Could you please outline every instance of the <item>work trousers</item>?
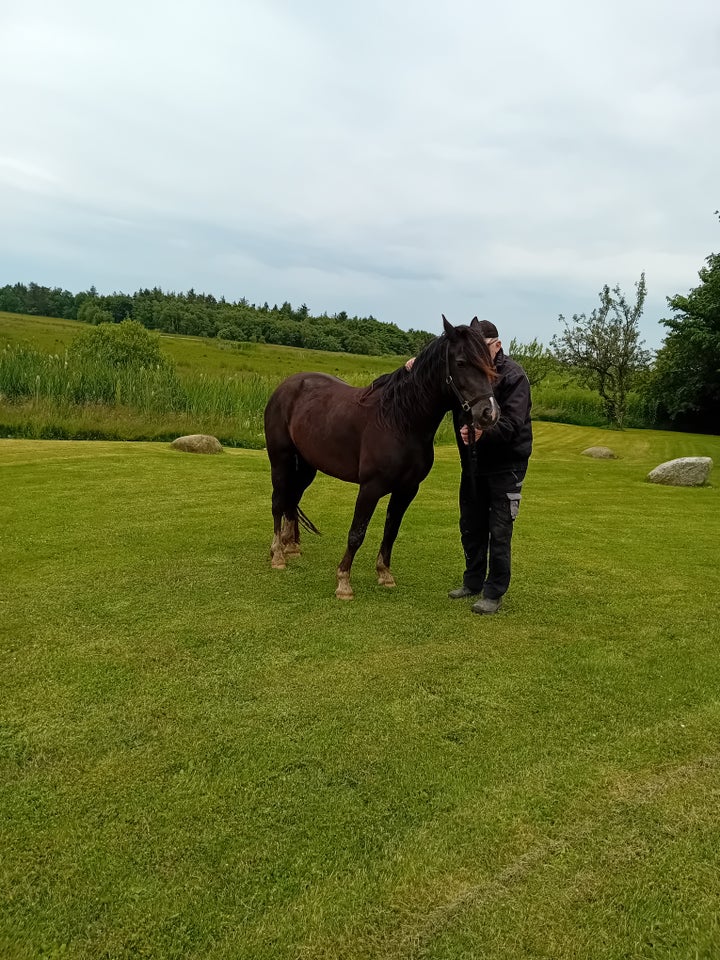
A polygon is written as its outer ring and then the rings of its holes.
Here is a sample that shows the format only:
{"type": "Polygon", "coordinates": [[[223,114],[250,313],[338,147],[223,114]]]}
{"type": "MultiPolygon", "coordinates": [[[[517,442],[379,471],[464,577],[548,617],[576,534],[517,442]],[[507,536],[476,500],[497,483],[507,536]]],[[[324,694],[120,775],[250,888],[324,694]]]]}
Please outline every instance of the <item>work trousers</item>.
{"type": "Polygon", "coordinates": [[[460,533],[466,564],[463,583],[474,592],[483,591],[485,597],[492,599],[500,598],[507,592],[511,578],[511,542],[514,524],[520,505],[522,485],[528,464],[517,465],[505,471],[487,474],[478,474],[471,459],[462,471],[460,489],[460,533]]]}

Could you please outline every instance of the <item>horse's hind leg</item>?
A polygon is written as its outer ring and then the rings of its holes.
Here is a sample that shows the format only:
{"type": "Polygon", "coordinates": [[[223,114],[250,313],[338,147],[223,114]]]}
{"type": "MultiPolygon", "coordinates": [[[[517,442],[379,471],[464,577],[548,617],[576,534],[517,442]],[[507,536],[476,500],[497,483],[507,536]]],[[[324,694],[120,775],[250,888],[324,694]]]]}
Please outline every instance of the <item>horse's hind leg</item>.
{"type": "Polygon", "coordinates": [[[417,494],[418,488],[417,484],[409,488],[397,489],[391,495],[387,510],[386,519],[383,537],[376,563],[376,569],[379,584],[388,587],[393,587],[397,584],[390,570],[391,553],[404,515],[409,505],[417,494]]]}
{"type": "Polygon", "coordinates": [[[301,555],[298,513],[298,506],[304,492],[314,479],[317,472],[316,468],[312,466],[298,454],[295,454],[293,479],[289,485],[288,497],[281,530],[281,541],[286,558],[301,555]]]}
{"type": "Polygon", "coordinates": [[[272,511],[274,527],[274,534],[270,549],[271,565],[273,569],[286,569],[285,554],[282,539],[282,524],[285,504],[287,481],[287,472],[282,465],[272,463],[271,474],[273,490],[272,495],[272,511]]]}
{"type": "Polygon", "coordinates": [[[299,543],[299,532],[297,520],[289,520],[283,517],[280,536],[282,546],[286,559],[301,555],[301,551],[299,543]]]}
{"type": "Polygon", "coordinates": [[[272,488],[272,512],[274,528],[274,534],[270,550],[271,558],[271,564],[274,569],[285,569],[285,551],[283,541],[283,518],[287,516],[288,506],[292,501],[293,477],[295,466],[296,452],[288,436],[284,438],[273,438],[273,442],[268,442],[268,454],[270,459],[272,488]]]}

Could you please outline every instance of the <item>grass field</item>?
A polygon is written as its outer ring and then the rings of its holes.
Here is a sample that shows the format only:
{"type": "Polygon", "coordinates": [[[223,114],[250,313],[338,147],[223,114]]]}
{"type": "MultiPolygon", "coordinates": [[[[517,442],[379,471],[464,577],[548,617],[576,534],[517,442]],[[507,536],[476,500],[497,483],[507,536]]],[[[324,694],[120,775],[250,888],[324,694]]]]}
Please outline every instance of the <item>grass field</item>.
{"type": "Polygon", "coordinates": [[[397,590],[379,588],[372,577],[382,518],[376,517],[354,567],[355,602],[336,602],[334,570],[343,549],[355,488],[321,477],[304,499],[305,510],[323,532],[284,573],[270,570],[269,472],[264,452],[231,450],[218,457],[185,456],[160,445],[0,440],[0,957],[5,958],[183,958],[221,960],[334,960],[338,958],[678,960],[720,957],[720,656],[719,488],[683,489],[645,484],[648,469],[676,455],[708,454],[720,460],[720,438],[640,431],[621,433],[537,423],[535,447],[515,536],[515,578],[501,615],[482,619],[444,594],[460,580],[456,453],[445,447],[403,525],[394,556],[397,590]],[[578,452],[597,442],[612,445],[623,459],[594,462],[578,452]]]}
{"type": "MultiPolygon", "coordinates": [[[[285,376],[304,370],[317,370],[337,375],[355,385],[369,384],[377,375],[397,368],[408,358],[400,356],[371,357],[270,345],[160,334],[161,350],[176,365],[184,396],[162,406],[157,395],[142,402],[98,403],[92,392],[82,400],[66,401],[75,388],[52,389],[48,381],[57,380],[66,348],[87,325],[74,321],[0,313],[0,436],[48,439],[168,440],[182,434],[200,432],[215,435],[226,445],[256,448],[263,447],[262,410],[272,390],[285,376]],[[40,372],[21,396],[12,395],[3,384],[17,379],[19,371],[13,352],[20,344],[29,344],[44,355],[34,365],[40,372]],[[55,371],[43,371],[41,360],[47,365],[48,354],[57,358],[48,364],[55,371]]],[[[533,416],[537,419],[602,427],[605,420],[599,395],[557,373],[533,388],[533,416]]],[[[654,416],[640,397],[630,394],[627,426],[648,426],[654,416]]],[[[452,430],[447,420],[441,427],[437,442],[453,442],[452,430]]]]}
{"type": "MultiPolygon", "coordinates": [[[[303,369],[318,370],[360,382],[368,382],[381,373],[395,369],[408,358],[391,356],[374,357],[265,344],[226,341],[208,338],[183,336],[158,333],[163,351],[173,361],[182,376],[256,374],[278,380],[303,369]]],[[[76,336],[87,328],[87,324],[77,321],[19,315],[0,311],[0,343],[29,343],[45,352],[62,354],[76,336]]]]}
{"type": "Polygon", "coordinates": [[[0,436],[45,439],[170,440],[187,433],[210,433],[227,445],[254,448],[263,448],[263,409],[272,390],[286,375],[303,370],[317,370],[339,376],[354,384],[369,384],[377,375],[398,368],[406,357],[371,357],[262,344],[228,342],[220,340],[159,334],[162,352],[174,362],[181,387],[173,402],[161,400],[161,393],[152,395],[151,384],[135,383],[135,403],[124,402],[123,378],[118,375],[117,398],[111,403],[98,401],[92,388],[93,371],[83,371],[80,377],[65,372],[63,361],[66,348],[78,334],[89,328],[85,324],[74,321],[0,313],[0,436]],[[19,397],[11,394],[6,385],[28,371],[33,366],[29,390],[19,397]],[[30,345],[43,355],[18,362],[12,352],[20,345],[30,345]],[[75,397],[78,381],[83,383],[87,397],[81,401],[75,397]],[[11,353],[2,352],[7,344],[11,353]]]}

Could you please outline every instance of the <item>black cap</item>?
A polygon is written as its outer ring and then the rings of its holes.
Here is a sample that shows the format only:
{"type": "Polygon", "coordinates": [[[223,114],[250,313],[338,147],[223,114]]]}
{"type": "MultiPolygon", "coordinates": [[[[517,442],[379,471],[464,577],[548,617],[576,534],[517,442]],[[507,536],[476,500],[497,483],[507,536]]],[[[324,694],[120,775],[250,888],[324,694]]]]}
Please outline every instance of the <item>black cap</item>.
{"type": "Polygon", "coordinates": [[[480,331],[485,339],[491,339],[498,338],[499,336],[497,328],[491,321],[483,320],[479,322],[480,331]]]}

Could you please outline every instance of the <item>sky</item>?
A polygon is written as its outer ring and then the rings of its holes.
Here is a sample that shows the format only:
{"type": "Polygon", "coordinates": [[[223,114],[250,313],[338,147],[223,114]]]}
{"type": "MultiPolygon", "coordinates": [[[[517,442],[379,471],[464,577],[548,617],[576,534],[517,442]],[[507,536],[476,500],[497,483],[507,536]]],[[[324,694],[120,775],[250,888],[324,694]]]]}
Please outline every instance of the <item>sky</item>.
{"type": "Polygon", "coordinates": [[[718,0],[608,0],[489,3],[478,0],[201,0],[108,0],[0,0],[0,284],[30,281],[77,291],[95,285],[101,293],[155,286],[272,303],[308,304],[310,311],[369,316],[410,328],[441,332],[441,313],[457,324],[476,315],[496,323],[504,340],[548,340],[562,329],[557,316],[591,312],[603,285],[619,285],[630,299],[643,270],[649,291],[640,331],[652,349],[663,340],[667,297],[693,288],[705,258],[720,244],[720,18],[718,0]]]}

